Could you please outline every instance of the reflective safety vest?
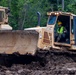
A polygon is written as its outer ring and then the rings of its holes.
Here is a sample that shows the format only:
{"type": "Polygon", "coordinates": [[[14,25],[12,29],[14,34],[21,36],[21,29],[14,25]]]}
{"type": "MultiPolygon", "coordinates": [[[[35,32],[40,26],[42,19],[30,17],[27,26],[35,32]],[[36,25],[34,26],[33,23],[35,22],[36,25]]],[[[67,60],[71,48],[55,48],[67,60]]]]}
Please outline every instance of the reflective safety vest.
{"type": "Polygon", "coordinates": [[[64,31],[64,27],[62,25],[61,27],[57,29],[57,33],[62,34],[64,31]]]}

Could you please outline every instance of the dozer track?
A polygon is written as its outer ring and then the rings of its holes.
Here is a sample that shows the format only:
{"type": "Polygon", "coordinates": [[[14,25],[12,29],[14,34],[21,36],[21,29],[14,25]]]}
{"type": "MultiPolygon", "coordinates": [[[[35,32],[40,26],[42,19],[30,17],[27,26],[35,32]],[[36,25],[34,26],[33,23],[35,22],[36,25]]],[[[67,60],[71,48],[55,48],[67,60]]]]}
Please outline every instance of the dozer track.
{"type": "Polygon", "coordinates": [[[67,55],[72,56],[76,56],[76,51],[74,50],[68,50],[68,48],[64,47],[63,48],[59,50],[54,48],[50,48],[50,50],[38,50],[36,54],[40,57],[45,58],[48,53],[51,55],[53,54],[58,55],[67,55]]]}
{"type": "Polygon", "coordinates": [[[60,50],[55,49],[51,49],[50,51],[51,53],[60,54],[65,54],[63,55],[67,54],[72,55],[76,55],[76,51],[74,50],[69,50],[66,48],[64,48],[60,50]]]}
{"type": "Polygon", "coordinates": [[[35,54],[37,48],[38,34],[37,32],[33,30],[30,31],[26,30],[28,31],[24,30],[3,30],[5,31],[0,31],[0,54],[5,53],[5,54],[9,54],[16,53],[16,52],[20,54],[31,54],[31,55],[35,54]]]}

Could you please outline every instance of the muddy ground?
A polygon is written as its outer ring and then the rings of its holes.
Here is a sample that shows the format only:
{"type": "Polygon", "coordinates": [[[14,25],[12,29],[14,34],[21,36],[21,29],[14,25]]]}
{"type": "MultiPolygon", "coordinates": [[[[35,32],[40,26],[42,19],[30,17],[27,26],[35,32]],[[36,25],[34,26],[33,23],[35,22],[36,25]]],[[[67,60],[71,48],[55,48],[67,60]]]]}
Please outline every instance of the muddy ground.
{"type": "Polygon", "coordinates": [[[29,56],[31,55],[27,56],[13,56],[15,55],[9,56],[10,58],[12,59],[9,59],[7,58],[8,56],[4,56],[7,57],[2,59],[5,59],[5,62],[4,63],[0,65],[0,75],[76,75],[76,54],[71,55],[73,54],[63,53],[56,53],[48,52],[44,54],[43,53],[35,56],[29,56]],[[7,59],[7,63],[6,61],[7,59]]]}

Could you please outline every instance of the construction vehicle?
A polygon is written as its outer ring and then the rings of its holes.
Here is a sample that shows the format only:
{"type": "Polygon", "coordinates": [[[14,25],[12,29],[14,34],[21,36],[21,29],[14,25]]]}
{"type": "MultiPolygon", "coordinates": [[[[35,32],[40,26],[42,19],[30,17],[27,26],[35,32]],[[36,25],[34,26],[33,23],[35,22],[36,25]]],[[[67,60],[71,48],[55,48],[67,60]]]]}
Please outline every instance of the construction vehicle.
{"type": "Polygon", "coordinates": [[[75,27],[76,23],[76,15],[72,14],[73,13],[63,12],[49,12],[47,13],[48,17],[48,19],[46,27],[41,27],[39,26],[40,24],[40,14],[38,11],[38,25],[37,27],[31,28],[26,28],[23,30],[13,30],[11,26],[8,23],[8,8],[6,7],[2,7],[1,5],[0,10],[0,54],[9,54],[18,53],[22,55],[27,54],[35,55],[36,51],[40,50],[44,51],[42,50],[47,50],[47,51],[51,49],[49,48],[54,48],[59,50],[63,48],[64,47],[69,49],[67,50],[76,50],[76,25],[75,27]],[[55,40],[55,36],[56,24],[58,20],[62,21],[62,22],[64,26],[67,30],[66,37],[64,40],[65,41],[56,42],[55,40]]]}
{"type": "Polygon", "coordinates": [[[0,43],[1,41],[0,46],[0,54],[11,54],[15,53],[24,54],[29,54],[27,53],[32,54],[33,54],[36,46],[36,41],[38,37],[38,35],[37,34],[39,33],[35,32],[37,33],[33,32],[33,34],[30,30],[29,32],[24,30],[13,30],[13,28],[9,25],[8,20],[9,9],[6,7],[0,6],[0,43]],[[31,38],[35,38],[36,39],[31,39],[31,38]],[[36,37],[37,35],[37,38],[34,37],[36,37]]]}
{"type": "Polygon", "coordinates": [[[36,45],[37,46],[37,50],[40,50],[41,48],[41,52],[43,50],[48,50],[46,51],[50,50],[55,49],[59,51],[65,50],[63,49],[70,51],[68,50],[73,51],[75,51],[76,49],[76,25],[75,27],[76,23],[76,15],[69,12],[61,12],[57,11],[59,12],[49,12],[47,13],[48,17],[48,19],[46,27],[42,27],[30,28],[24,30],[35,30],[39,33],[38,40],[36,41],[38,41],[36,45]],[[61,38],[61,39],[58,43],[55,39],[55,38],[57,27],[57,22],[60,21],[61,21],[63,26],[66,28],[67,32],[65,34],[65,38],[61,38]]]}

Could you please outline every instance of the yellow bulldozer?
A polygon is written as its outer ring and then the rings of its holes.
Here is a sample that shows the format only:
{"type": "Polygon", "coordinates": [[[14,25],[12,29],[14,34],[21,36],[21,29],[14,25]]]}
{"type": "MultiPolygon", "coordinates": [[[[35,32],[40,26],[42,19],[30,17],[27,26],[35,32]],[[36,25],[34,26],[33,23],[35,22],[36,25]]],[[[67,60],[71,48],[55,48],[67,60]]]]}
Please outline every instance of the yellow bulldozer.
{"type": "MultiPolygon", "coordinates": [[[[1,6],[0,9],[0,54],[4,54],[2,53],[8,54],[12,54],[16,52],[23,55],[26,54],[28,54],[35,55],[36,51],[40,50],[44,51],[42,50],[51,50],[51,48],[56,48],[54,49],[60,50],[64,47],[68,49],[66,50],[76,50],[76,15],[73,14],[68,12],[49,12],[47,13],[48,17],[48,18],[47,22],[46,27],[40,27],[40,26],[32,28],[26,28],[23,30],[13,30],[11,26],[8,23],[8,16],[7,11],[8,13],[8,8],[4,7],[1,6]],[[65,35],[65,38],[62,38],[61,36],[60,41],[56,41],[55,38],[57,27],[57,22],[60,21],[61,21],[63,26],[65,27],[67,31],[65,35]]],[[[40,14],[38,11],[38,15],[39,15],[38,17],[39,21],[38,19],[38,24],[40,24],[40,14]]]]}

